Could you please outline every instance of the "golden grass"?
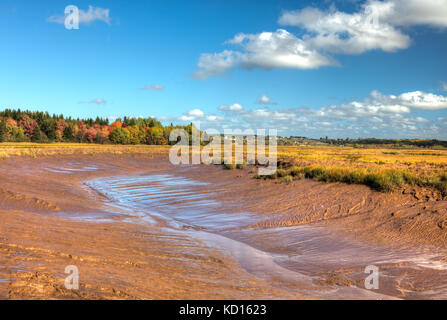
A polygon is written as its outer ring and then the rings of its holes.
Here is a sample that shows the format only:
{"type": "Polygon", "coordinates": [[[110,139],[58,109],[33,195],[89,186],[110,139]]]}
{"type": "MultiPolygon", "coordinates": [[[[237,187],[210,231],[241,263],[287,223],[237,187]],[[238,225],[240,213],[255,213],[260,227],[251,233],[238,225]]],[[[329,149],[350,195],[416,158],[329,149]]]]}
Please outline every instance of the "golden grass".
{"type": "Polygon", "coordinates": [[[26,156],[34,158],[41,156],[64,155],[71,155],[76,154],[83,155],[106,154],[149,154],[169,151],[169,146],[128,145],[107,145],[91,144],[69,143],[37,144],[33,143],[0,143],[0,159],[15,156],[26,156]]]}
{"type": "MultiPolygon", "coordinates": [[[[364,184],[380,191],[388,192],[405,185],[415,185],[434,188],[441,191],[444,196],[447,192],[447,150],[425,149],[360,148],[331,146],[279,146],[278,151],[278,156],[280,168],[275,175],[267,178],[279,178],[284,182],[289,183],[290,179],[307,178],[329,182],[339,182],[355,184],[364,184]]],[[[34,158],[42,156],[62,155],[127,154],[145,154],[168,153],[170,146],[127,145],[107,145],[68,143],[38,144],[31,143],[0,143],[0,159],[16,156],[25,156],[34,158]]],[[[245,165],[234,165],[228,164],[226,169],[243,169],[245,165]]]]}
{"type": "Polygon", "coordinates": [[[295,179],[308,178],[328,182],[341,182],[351,184],[363,184],[382,192],[390,192],[406,185],[410,185],[433,188],[439,190],[443,196],[447,196],[447,150],[423,149],[352,148],[348,147],[315,146],[311,147],[278,147],[278,157],[285,169],[279,169],[276,174],[277,179],[292,175],[295,179]]]}

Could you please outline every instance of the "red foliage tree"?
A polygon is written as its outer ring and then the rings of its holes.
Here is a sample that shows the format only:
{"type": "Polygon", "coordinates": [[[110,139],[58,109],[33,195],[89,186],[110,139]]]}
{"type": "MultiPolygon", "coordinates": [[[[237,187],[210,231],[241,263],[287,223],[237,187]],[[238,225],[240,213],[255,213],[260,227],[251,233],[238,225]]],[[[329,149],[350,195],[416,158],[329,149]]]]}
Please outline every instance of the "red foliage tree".
{"type": "Polygon", "coordinates": [[[27,137],[31,139],[32,138],[34,133],[35,127],[37,127],[37,122],[29,117],[29,116],[25,114],[22,116],[22,120],[19,121],[19,125],[23,130],[23,131],[27,137]]]}

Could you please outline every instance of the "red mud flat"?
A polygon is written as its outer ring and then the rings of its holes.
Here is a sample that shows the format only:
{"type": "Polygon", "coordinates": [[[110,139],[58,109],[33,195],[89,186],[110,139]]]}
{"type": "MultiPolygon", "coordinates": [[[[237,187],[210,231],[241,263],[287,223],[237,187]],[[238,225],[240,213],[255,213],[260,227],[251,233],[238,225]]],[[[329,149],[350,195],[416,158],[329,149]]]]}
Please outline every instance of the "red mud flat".
{"type": "Polygon", "coordinates": [[[253,179],[249,169],[229,171],[217,166],[171,166],[164,155],[153,158],[146,155],[69,155],[34,159],[17,157],[0,161],[0,298],[7,299],[300,299],[304,298],[335,299],[443,298],[447,296],[446,228],[447,202],[420,200],[414,195],[421,190],[408,190],[403,194],[379,194],[366,187],[337,184],[324,184],[306,180],[296,181],[288,185],[253,179]],[[80,273],[80,290],[67,290],[64,286],[64,268],[69,265],[77,266],[80,273]],[[365,290],[365,268],[373,264],[380,269],[379,290],[365,290]]]}

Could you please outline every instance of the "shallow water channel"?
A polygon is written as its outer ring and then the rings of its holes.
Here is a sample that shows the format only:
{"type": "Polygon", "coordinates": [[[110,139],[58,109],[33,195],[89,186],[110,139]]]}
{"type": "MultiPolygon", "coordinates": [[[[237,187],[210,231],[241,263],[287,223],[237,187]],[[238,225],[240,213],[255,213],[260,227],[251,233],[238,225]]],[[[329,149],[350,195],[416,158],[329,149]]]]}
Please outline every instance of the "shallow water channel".
{"type": "Polygon", "coordinates": [[[233,256],[244,269],[253,275],[269,282],[273,285],[288,290],[296,290],[303,294],[316,298],[331,299],[382,299],[405,298],[447,298],[447,264],[441,260],[442,256],[431,248],[417,248],[379,247],[342,238],[324,226],[317,224],[284,228],[254,229],[247,226],[266,218],[255,213],[231,213],[225,210],[230,204],[212,200],[211,193],[216,192],[206,187],[206,183],[168,174],[144,174],[137,175],[101,178],[86,181],[85,185],[106,197],[106,204],[113,207],[120,212],[145,219],[150,222],[162,219],[173,229],[186,233],[225,253],[233,256]],[[379,289],[369,290],[365,288],[365,279],[370,274],[365,272],[365,268],[372,265],[379,267],[379,289]]]}

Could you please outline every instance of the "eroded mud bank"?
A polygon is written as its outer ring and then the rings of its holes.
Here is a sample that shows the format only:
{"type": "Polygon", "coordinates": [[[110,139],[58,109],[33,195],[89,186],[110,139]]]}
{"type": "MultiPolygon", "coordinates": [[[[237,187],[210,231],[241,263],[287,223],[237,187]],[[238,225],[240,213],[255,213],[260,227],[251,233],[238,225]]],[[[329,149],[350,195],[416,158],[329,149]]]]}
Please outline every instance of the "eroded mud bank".
{"type": "Polygon", "coordinates": [[[446,215],[446,202],[417,201],[411,194],[399,195],[379,194],[361,186],[327,185],[305,180],[286,185],[252,179],[249,170],[225,171],[215,166],[171,167],[164,157],[151,158],[136,155],[118,156],[69,156],[41,159],[16,158],[3,161],[0,165],[2,180],[0,195],[1,232],[0,245],[0,296],[4,298],[210,298],[364,298],[368,299],[445,297],[446,271],[444,244],[445,236],[442,222],[446,215]],[[63,288],[64,267],[71,264],[80,265],[81,289],[75,292],[63,288]],[[381,270],[380,289],[373,291],[364,289],[365,267],[371,264],[377,265],[381,270]]]}

